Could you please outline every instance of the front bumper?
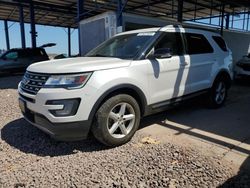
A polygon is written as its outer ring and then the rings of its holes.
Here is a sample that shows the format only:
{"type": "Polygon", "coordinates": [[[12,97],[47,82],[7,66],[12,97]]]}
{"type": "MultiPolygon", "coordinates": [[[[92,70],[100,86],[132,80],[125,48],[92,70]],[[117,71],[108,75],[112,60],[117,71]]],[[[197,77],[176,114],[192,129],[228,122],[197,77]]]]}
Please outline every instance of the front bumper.
{"type": "Polygon", "coordinates": [[[24,118],[30,123],[44,132],[48,134],[53,138],[56,140],[61,141],[74,141],[86,139],[90,130],[91,124],[91,122],[87,120],[85,121],[61,123],[54,123],[50,122],[47,118],[40,114],[33,112],[26,108],[24,113],[23,111],[23,114],[24,118]]]}
{"type": "Polygon", "coordinates": [[[40,129],[51,136],[57,140],[66,141],[70,141],[86,139],[90,130],[91,124],[91,118],[89,118],[91,111],[95,101],[92,96],[94,96],[92,92],[97,92],[92,87],[90,90],[89,85],[79,90],[48,89],[42,89],[35,95],[31,95],[25,92],[21,89],[19,84],[18,90],[19,92],[19,97],[25,104],[24,106],[25,110],[22,110],[24,118],[33,125],[40,129]],[[73,98],[81,98],[80,104],[78,110],[76,114],[71,116],[55,117],[51,112],[51,110],[59,110],[63,108],[62,105],[45,104],[50,100],[72,99],[73,98]]]}

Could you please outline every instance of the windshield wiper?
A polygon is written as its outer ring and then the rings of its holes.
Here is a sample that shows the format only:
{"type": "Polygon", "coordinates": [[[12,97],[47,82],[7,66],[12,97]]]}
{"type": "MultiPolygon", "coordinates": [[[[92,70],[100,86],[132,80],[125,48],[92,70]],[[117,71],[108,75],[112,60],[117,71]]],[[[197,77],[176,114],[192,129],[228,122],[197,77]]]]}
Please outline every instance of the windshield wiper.
{"type": "Polygon", "coordinates": [[[90,57],[109,57],[111,56],[107,56],[102,54],[94,54],[89,56],[90,57]]]}

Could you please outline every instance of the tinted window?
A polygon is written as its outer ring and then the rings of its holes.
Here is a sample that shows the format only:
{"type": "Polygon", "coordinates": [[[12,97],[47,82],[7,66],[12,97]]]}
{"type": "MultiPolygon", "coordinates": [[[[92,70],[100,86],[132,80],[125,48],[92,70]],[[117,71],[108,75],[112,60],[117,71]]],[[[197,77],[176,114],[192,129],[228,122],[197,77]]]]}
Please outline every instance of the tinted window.
{"type": "Polygon", "coordinates": [[[213,49],[209,42],[208,41],[203,35],[199,34],[185,33],[186,40],[187,46],[187,53],[191,55],[194,54],[200,54],[209,53],[213,53],[213,49]]]}
{"type": "Polygon", "coordinates": [[[13,51],[6,53],[4,57],[3,55],[3,57],[9,60],[14,60],[18,58],[18,52],[16,51],[13,51]]]}
{"type": "Polygon", "coordinates": [[[224,39],[218,36],[213,36],[213,38],[214,40],[223,51],[228,51],[225,41],[223,40],[224,39]]]}
{"type": "Polygon", "coordinates": [[[169,33],[165,33],[163,37],[160,40],[155,46],[155,51],[156,49],[169,48],[171,51],[172,55],[183,55],[183,46],[182,39],[180,33],[176,33],[168,32],[169,33]]]}

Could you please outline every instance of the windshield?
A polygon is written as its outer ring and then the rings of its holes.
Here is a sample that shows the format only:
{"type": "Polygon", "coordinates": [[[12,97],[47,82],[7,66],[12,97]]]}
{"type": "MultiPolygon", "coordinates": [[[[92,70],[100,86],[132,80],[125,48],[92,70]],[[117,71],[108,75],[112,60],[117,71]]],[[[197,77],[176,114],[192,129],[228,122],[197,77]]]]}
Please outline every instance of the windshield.
{"type": "Polygon", "coordinates": [[[114,57],[124,59],[133,59],[137,54],[137,53],[141,51],[145,45],[155,34],[154,32],[148,32],[146,33],[137,33],[124,35],[120,35],[110,39],[88,53],[86,56],[91,57],[114,57]]]}

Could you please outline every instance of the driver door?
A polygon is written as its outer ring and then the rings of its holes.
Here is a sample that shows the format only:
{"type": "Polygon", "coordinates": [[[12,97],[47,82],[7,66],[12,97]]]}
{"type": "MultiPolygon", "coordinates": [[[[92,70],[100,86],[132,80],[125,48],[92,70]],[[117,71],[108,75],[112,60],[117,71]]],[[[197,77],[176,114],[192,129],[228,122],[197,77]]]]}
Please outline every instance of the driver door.
{"type": "Polygon", "coordinates": [[[185,94],[186,87],[186,80],[189,69],[189,64],[185,63],[190,61],[186,61],[187,56],[184,56],[184,52],[183,41],[180,33],[176,32],[166,32],[156,44],[153,48],[151,52],[152,52],[158,49],[162,49],[166,48],[170,49],[172,56],[167,58],[150,59],[151,67],[149,70],[149,84],[151,100],[151,104],[155,104],[159,107],[171,99],[179,97],[185,94]]]}

